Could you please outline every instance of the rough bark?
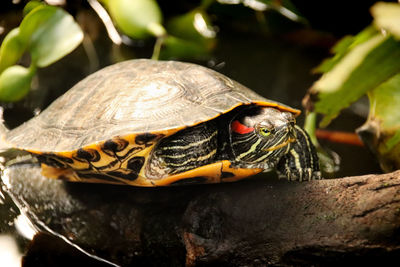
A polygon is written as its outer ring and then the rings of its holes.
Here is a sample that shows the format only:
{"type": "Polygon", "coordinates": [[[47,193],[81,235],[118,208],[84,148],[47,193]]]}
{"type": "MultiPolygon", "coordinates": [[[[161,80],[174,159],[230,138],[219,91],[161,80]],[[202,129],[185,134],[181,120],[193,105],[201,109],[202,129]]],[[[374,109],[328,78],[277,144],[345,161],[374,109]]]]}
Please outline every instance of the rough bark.
{"type": "Polygon", "coordinates": [[[27,165],[9,168],[4,176],[9,193],[19,205],[27,207],[29,217],[44,230],[51,230],[66,237],[84,250],[115,263],[126,266],[184,266],[213,265],[217,266],[312,265],[365,264],[393,265],[400,257],[400,171],[381,175],[370,175],[297,183],[281,180],[263,175],[240,182],[228,184],[192,186],[168,188],[138,188],[92,184],[74,184],[42,178],[37,167],[27,165]]]}

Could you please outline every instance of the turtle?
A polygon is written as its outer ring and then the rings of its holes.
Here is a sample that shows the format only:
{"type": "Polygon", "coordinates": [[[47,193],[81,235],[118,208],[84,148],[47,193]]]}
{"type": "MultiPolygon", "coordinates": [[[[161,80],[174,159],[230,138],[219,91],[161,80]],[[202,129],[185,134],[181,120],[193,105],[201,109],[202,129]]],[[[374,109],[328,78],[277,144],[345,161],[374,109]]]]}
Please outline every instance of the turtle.
{"type": "Polygon", "coordinates": [[[296,124],[296,117],[300,114],[299,110],[265,98],[237,82],[211,69],[196,64],[173,61],[159,61],[147,59],[134,59],[108,66],[88,76],[74,86],[37,116],[4,134],[4,141],[15,149],[26,151],[35,156],[40,164],[44,177],[80,182],[120,184],[146,187],[204,183],[231,182],[276,168],[279,175],[292,180],[308,180],[321,178],[316,151],[307,133],[296,124]]]}

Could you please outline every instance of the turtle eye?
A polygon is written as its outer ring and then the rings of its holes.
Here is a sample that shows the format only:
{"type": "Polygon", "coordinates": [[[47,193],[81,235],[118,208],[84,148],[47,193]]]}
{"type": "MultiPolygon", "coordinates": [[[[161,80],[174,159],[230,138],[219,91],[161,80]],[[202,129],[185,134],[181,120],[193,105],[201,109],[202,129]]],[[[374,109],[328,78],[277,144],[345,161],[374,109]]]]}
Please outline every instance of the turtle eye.
{"type": "Polygon", "coordinates": [[[259,133],[263,136],[266,137],[270,135],[271,133],[271,132],[268,128],[262,127],[259,129],[259,133]]]}

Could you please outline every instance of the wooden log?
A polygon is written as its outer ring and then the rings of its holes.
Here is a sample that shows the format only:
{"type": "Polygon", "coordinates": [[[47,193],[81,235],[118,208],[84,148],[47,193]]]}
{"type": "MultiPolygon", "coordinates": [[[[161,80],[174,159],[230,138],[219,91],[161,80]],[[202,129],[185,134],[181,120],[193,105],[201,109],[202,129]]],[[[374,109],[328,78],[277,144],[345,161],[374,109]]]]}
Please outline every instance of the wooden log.
{"type": "Polygon", "coordinates": [[[187,251],[187,265],[195,265],[199,263],[212,261],[233,263],[235,265],[261,265],[265,264],[280,265],[316,265],[362,263],[389,263],[400,255],[400,172],[382,175],[370,175],[330,180],[324,180],[293,184],[284,182],[273,185],[267,185],[245,190],[238,188],[227,193],[208,194],[191,202],[185,212],[184,219],[183,235],[187,251]]]}
{"type": "MultiPolygon", "coordinates": [[[[6,190],[31,219],[43,231],[56,233],[83,250],[119,265],[128,266],[184,266],[221,265],[225,266],[306,265],[372,264],[388,266],[400,258],[400,171],[379,175],[369,175],[298,183],[269,177],[264,174],[244,181],[229,184],[207,185],[161,188],[140,188],[92,184],[67,183],[43,178],[38,167],[30,165],[19,165],[7,169],[2,177],[6,190]]],[[[28,258],[36,258],[28,253],[28,258]]],[[[37,247],[29,251],[38,251],[37,247]]]]}

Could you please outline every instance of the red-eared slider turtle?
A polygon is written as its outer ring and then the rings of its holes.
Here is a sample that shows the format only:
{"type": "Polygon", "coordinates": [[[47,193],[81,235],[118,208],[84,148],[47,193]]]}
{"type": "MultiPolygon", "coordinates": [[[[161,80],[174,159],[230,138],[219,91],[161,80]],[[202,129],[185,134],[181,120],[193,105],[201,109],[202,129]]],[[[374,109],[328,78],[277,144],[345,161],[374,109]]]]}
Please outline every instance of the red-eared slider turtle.
{"type": "Polygon", "coordinates": [[[38,116],[5,134],[5,141],[15,148],[27,151],[35,155],[42,164],[43,175],[47,177],[75,181],[123,184],[139,186],[161,186],[190,183],[212,183],[234,181],[275,167],[280,174],[292,180],[307,180],[320,177],[318,158],[308,136],[300,127],[295,125],[295,118],[300,111],[260,96],[249,89],[219,73],[201,66],[173,61],[157,61],[140,59],[122,62],[102,69],[84,79],[53,103],[38,116]]]}

